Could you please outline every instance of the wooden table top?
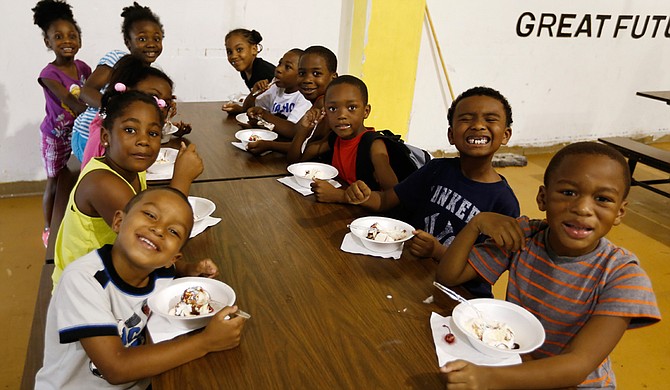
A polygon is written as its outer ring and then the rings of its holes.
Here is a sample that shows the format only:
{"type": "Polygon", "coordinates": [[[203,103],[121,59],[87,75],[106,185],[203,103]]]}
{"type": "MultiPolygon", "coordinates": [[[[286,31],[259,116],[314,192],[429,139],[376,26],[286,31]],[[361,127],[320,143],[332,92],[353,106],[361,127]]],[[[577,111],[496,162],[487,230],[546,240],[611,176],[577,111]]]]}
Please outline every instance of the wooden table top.
{"type": "Polygon", "coordinates": [[[636,95],[648,98],[665,102],[666,104],[670,104],[670,91],[640,91],[642,92],[637,92],[636,95]]]}
{"type": "Polygon", "coordinates": [[[210,354],[153,378],[153,387],[159,389],[210,388],[252,389],[275,388],[401,388],[440,389],[444,387],[439,375],[429,320],[431,310],[444,314],[438,305],[421,302],[433,293],[435,263],[404,258],[396,260],[346,253],[339,249],[349,223],[363,213],[362,208],[333,204],[316,203],[313,196],[304,197],[273,178],[194,183],[191,194],[213,200],[218,207],[213,215],[223,220],[191,240],[183,251],[188,259],[212,258],[219,266],[221,279],[235,290],[239,307],[250,314],[239,348],[210,354]]]}
{"type": "MultiPolygon", "coordinates": [[[[178,107],[178,114],[173,121],[183,121],[192,125],[192,132],[184,137],[186,141],[196,144],[198,152],[203,160],[204,166],[204,172],[193,182],[202,182],[220,180],[230,180],[253,177],[288,175],[286,168],[287,164],[285,155],[275,152],[262,156],[255,156],[239,149],[230,143],[239,141],[235,138],[235,133],[243,128],[233,118],[221,110],[222,102],[179,102],[178,107]]],[[[180,139],[172,139],[166,146],[178,148],[180,143],[180,139]]]]}

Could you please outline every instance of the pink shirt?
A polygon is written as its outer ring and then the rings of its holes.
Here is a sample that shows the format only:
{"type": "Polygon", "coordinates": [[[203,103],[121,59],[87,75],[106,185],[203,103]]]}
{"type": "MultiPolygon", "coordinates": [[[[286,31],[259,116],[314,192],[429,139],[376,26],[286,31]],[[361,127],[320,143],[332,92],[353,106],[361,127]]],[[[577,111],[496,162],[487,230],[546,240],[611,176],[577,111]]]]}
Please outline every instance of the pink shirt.
{"type": "Polygon", "coordinates": [[[84,152],[81,166],[84,167],[92,158],[97,157],[103,156],[105,152],[105,148],[101,144],[100,138],[102,123],[102,119],[99,114],[96,114],[89,127],[89,135],[84,152]]]}

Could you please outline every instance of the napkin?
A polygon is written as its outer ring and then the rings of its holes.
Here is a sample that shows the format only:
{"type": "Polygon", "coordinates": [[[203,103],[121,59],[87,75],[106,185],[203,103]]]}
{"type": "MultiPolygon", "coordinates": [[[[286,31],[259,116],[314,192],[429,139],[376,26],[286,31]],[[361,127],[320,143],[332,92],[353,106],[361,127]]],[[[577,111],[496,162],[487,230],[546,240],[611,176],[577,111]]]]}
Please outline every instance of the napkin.
{"type": "Polygon", "coordinates": [[[369,249],[363,245],[358,237],[355,236],[350,232],[345,235],[342,243],[340,249],[346,252],[350,253],[368,255],[385,258],[400,259],[402,252],[402,245],[399,250],[391,252],[385,253],[376,252],[369,249]]]}
{"type": "Polygon", "coordinates": [[[441,367],[448,362],[459,359],[465,360],[479,365],[492,366],[497,366],[512,365],[521,363],[521,359],[519,354],[510,355],[509,357],[492,357],[484,354],[474,348],[470,343],[466,336],[459,333],[457,328],[453,324],[452,317],[443,317],[438,314],[433,312],[430,319],[434,342],[439,366],[441,367]],[[449,344],[443,339],[448,332],[447,325],[456,338],[454,343],[449,344]]]}
{"type": "Polygon", "coordinates": [[[191,233],[190,238],[192,238],[203,232],[207,227],[213,226],[220,222],[221,218],[214,217],[208,216],[199,221],[195,222],[191,233]]]}
{"type": "MultiPolygon", "coordinates": [[[[247,150],[245,146],[242,142],[231,142],[231,144],[240,149],[244,151],[248,151],[247,150]]],[[[263,156],[268,154],[272,152],[271,150],[268,150],[260,154],[260,156],[263,156]]]]}
{"type": "Polygon", "coordinates": [[[172,339],[180,335],[190,332],[192,330],[183,329],[173,326],[168,320],[168,319],[158,314],[153,313],[149,318],[147,324],[147,329],[154,343],[158,343],[164,341],[172,339]]]}
{"type": "MultiPolygon", "coordinates": [[[[305,196],[313,194],[311,188],[304,187],[299,184],[298,183],[293,176],[288,176],[282,178],[276,179],[281,183],[291,188],[305,196]]],[[[342,187],[340,183],[332,179],[327,181],[336,188],[342,187]]]]}

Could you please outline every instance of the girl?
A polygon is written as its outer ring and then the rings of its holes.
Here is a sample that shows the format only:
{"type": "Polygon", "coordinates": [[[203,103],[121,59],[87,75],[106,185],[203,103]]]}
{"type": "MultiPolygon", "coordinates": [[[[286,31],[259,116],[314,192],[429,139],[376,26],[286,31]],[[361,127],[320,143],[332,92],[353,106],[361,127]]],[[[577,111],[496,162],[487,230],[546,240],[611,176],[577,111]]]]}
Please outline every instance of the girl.
{"type": "MultiPolygon", "coordinates": [[[[136,1],[132,6],[124,7],[121,15],[123,19],[122,30],[125,45],[131,53],[138,56],[147,64],[152,64],[162,52],[162,43],[164,34],[163,27],[157,15],[153,13],[149,7],[142,7],[136,1]]],[[[85,147],[89,134],[89,126],[100,108],[101,97],[110,78],[112,69],[116,62],[127,53],[120,50],[112,50],[102,57],[97,66],[82,88],[81,93],[81,99],[89,106],[87,110],[76,118],[72,136],[72,151],[79,161],[82,161],[85,147]]]]}
{"type": "MultiPolygon", "coordinates": [[[[124,85],[130,90],[137,90],[154,96],[166,102],[165,106],[160,109],[166,122],[164,127],[175,126],[180,129],[175,135],[180,136],[190,130],[190,125],[179,122],[173,125],[169,120],[176,112],[173,91],[173,82],[162,70],[147,65],[141,58],[131,54],[125,56],[118,61],[114,67],[111,74],[109,84],[114,87],[118,82],[124,85]]],[[[89,138],[86,144],[82,160],[82,166],[86,165],[91,158],[103,156],[105,151],[100,140],[102,119],[97,113],[89,128],[89,138]]]]}
{"type": "MultiPolygon", "coordinates": [[[[46,103],[46,115],[41,125],[41,152],[47,175],[47,181],[43,199],[43,210],[45,223],[42,238],[45,247],[47,246],[58,181],[62,177],[67,177],[67,165],[71,152],[70,141],[74,117],[85,110],[86,106],[78,99],[80,87],[91,74],[90,66],[74,58],[81,46],[80,29],[73,17],[71,6],[64,2],[55,0],[41,0],[32,10],[34,14],[34,23],[42,29],[45,46],[54,52],[55,60],[50,63],[41,71],[38,80],[44,91],[46,103]]],[[[72,184],[68,182],[68,187],[62,190],[68,194],[72,184]]]]}
{"type": "MultiPolygon", "coordinates": [[[[128,201],[137,193],[146,189],[146,170],[156,159],[160,150],[161,130],[164,123],[164,118],[159,105],[166,105],[164,101],[153,96],[137,91],[125,91],[125,86],[119,84],[105,92],[101,101],[103,122],[101,140],[106,149],[104,157],[92,159],[83,169],[75,186],[71,193],[63,220],[57,235],[55,249],[55,268],[52,277],[55,287],[64,268],[71,262],[87,253],[104,245],[113,243],[116,235],[110,226],[115,212],[123,209],[128,201]]],[[[203,166],[193,144],[187,148],[183,143],[175,164],[174,176],[169,185],[188,195],[191,182],[203,171],[203,166]]],[[[184,273],[192,271],[187,268],[184,273]]]]}
{"type": "Polygon", "coordinates": [[[280,59],[278,66],[275,70],[275,77],[272,85],[266,80],[262,80],[256,83],[244,102],[244,107],[247,111],[248,117],[252,119],[262,119],[274,125],[274,131],[285,137],[292,138],[295,124],[306,112],[311,107],[311,103],[298,91],[298,63],[304,51],[296,48],[289,51],[280,59]]]}
{"type": "MultiPolygon", "coordinates": [[[[274,77],[275,69],[274,65],[256,56],[262,51],[262,36],[255,30],[250,31],[246,29],[241,28],[230,31],[225,37],[225,46],[228,60],[231,64],[240,74],[246,85],[250,90],[258,81],[265,80],[271,81],[274,77]]],[[[223,105],[222,110],[232,114],[242,112],[243,108],[239,104],[233,103],[227,103],[223,105]]]]}

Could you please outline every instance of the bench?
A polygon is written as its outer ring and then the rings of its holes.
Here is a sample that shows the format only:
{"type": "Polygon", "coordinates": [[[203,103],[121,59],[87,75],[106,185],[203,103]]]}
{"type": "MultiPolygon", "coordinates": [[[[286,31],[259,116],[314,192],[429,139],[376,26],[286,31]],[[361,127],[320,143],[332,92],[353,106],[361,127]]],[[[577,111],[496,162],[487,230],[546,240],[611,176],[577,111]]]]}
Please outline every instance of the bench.
{"type": "Polygon", "coordinates": [[[670,174],[670,151],[663,150],[646,144],[623,137],[612,137],[610,138],[598,138],[599,141],[616,149],[622,153],[628,160],[631,177],[631,185],[636,185],[644,188],[666,197],[670,197],[670,193],[655,187],[653,185],[666,184],[670,183],[670,177],[666,179],[646,180],[636,180],[633,176],[635,168],[638,162],[670,174]]]}
{"type": "Polygon", "coordinates": [[[45,326],[48,306],[51,298],[52,284],[51,276],[54,269],[54,264],[45,264],[41,273],[37,297],[28,345],[21,385],[20,389],[34,389],[35,379],[36,374],[43,364],[45,326]]]}

